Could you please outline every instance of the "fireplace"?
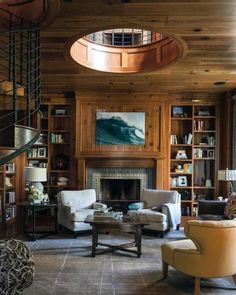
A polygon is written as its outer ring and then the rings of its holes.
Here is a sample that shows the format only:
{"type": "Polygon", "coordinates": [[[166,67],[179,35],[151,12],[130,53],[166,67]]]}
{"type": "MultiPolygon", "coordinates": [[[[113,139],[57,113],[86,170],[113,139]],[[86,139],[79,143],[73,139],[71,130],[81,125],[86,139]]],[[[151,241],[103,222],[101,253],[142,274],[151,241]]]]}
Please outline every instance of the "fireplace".
{"type": "Polygon", "coordinates": [[[101,194],[104,201],[133,201],[140,200],[140,179],[102,179],[100,180],[101,184],[101,194]]]}
{"type": "Polygon", "coordinates": [[[98,202],[99,201],[113,200],[123,202],[129,201],[140,200],[140,195],[142,190],[146,188],[153,188],[154,177],[155,173],[153,168],[149,168],[117,167],[88,167],[87,172],[86,183],[86,187],[89,188],[95,189],[97,198],[98,202]]]}

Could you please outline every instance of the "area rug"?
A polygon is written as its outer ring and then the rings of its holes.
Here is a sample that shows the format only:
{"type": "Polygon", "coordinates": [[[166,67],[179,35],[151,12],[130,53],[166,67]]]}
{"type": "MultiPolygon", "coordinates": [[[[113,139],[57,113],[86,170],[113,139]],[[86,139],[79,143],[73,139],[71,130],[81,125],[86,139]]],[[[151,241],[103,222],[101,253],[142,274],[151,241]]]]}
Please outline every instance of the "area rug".
{"type": "MultiPolygon", "coordinates": [[[[26,241],[34,256],[36,274],[32,285],[25,290],[23,294],[30,295],[42,295],[53,294],[68,295],[72,294],[111,295],[131,294],[142,295],[150,295],[193,294],[194,286],[194,279],[171,268],[170,269],[168,279],[162,280],[162,274],[161,255],[160,246],[167,241],[175,239],[180,239],[184,238],[184,234],[182,230],[178,232],[171,232],[162,239],[148,235],[143,235],[142,242],[142,255],[139,259],[133,254],[118,251],[114,252],[104,252],[91,258],[91,234],[80,235],[77,239],[74,239],[66,233],[53,236],[32,242],[26,241]]],[[[236,289],[231,277],[222,279],[201,280],[201,294],[236,294],[236,289]]],[[[103,234],[99,236],[103,242],[122,243],[132,240],[132,235],[128,234],[119,235],[115,234],[103,234]]]]}

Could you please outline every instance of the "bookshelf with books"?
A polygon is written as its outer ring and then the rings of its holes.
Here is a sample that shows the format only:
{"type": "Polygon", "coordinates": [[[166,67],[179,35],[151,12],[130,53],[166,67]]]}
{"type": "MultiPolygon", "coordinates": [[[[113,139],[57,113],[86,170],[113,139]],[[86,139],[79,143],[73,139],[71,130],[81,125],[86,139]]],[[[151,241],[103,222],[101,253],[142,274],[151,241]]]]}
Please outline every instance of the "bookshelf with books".
{"type": "Polygon", "coordinates": [[[16,158],[10,162],[0,166],[0,219],[1,225],[6,225],[7,223],[11,223],[15,221],[17,213],[16,210],[16,206],[18,201],[19,187],[19,183],[17,179],[17,171],[18,159],[16,158]]]}
{"type": "Polygon", "coordinates": [[[41,136],[34,146],[29,149],[27,155],[27,161],[29,166],[42,167],[47,167],[47,183],[45,183],[44,189],[45,193],[48,193],[50,199],[53,200],[59,191],[74,188],[75,177],[74,168],[72,164],[74,152],[74,113],[75,111],[74,102],[71,100],[59,102],[52,100],[54,101],[43,102],[41,106],[41,136]]]}
{"type": "Polygon", "coordinates": [[[213,199],[214,197],[216,186],[215,188],[217,161],[217,121],[216,106],[212,105],[172,105],[171,108],[170,131],[170,188],[178,191],[181,195],[182,216],[193,216],[197,215],[197,201],[200,199],[213,199]]]}

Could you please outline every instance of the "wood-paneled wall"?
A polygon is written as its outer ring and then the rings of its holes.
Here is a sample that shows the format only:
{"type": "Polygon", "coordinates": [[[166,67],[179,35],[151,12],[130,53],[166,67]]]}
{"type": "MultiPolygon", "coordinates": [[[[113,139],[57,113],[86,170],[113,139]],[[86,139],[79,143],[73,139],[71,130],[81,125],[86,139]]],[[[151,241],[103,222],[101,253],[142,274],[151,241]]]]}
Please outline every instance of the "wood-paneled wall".
{"type": "MultiPolygon", "coordinates": [[[[169,125],[170,121],[170,104],[174,103],[179,104],[193,104],[192,99],[196,99],[195,95],[187,94],[177,94],[171,96],[167,94],[149,94],[129,93],[125,94],[113,93],[82,93],[76,92],[76,157],[78,160],[78,188],[84,188],[86,181],[86,168],[89,158],[89,165],[92,166],[92,159],[94,159],[94,166],[98,158],[104,159],[104,163],[110,159],[132,159],[134,164],[138,165],[138,161],[142,159],[153,159],[155,164],[156,172],[156,187],[163,188],[169,188],[169,182],[168,174],[169,168],[169,141],[170,129],[169,125]],[[96,111],[109,112],[145,112],[146,116],[146,125],[145,146],[125,145],[96,145],[96,111]]],[[[220,96],[205,94],[198,94],[199,104],[210,103],[218,104],[221,100],[220,96]]]]}

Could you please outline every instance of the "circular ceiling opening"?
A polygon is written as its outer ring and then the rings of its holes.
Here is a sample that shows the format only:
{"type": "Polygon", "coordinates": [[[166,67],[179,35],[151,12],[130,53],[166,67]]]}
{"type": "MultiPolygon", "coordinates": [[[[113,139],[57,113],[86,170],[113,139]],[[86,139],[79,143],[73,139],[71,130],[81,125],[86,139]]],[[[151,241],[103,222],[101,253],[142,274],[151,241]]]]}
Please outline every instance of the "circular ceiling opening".
{"type": "Polygon", "coordinates": [[[96,70],[114,73],[132,73],[156,70],[164,67],[176,61],[181,56],[183,51],[180,43],[172,37],[156,32],[139,29],[121,28],[123,29],[114,29],[95,32],[85,36],[75,41],[70,48],[70,55],[75,62],[86,67],[96,70]]]}

